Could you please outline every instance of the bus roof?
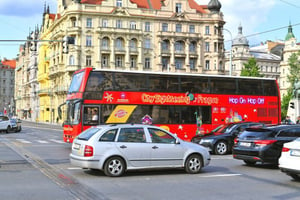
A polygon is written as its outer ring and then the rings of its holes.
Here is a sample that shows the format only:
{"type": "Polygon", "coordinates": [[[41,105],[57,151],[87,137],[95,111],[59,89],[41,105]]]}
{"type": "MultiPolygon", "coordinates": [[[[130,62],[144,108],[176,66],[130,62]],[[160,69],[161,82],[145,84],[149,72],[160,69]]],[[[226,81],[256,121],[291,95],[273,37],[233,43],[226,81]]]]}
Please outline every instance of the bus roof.
{"type": "Polygon", "coordinates": [[[267,80],[276,80],[275,78],[257,77],[250,77],[242,76],[244,77],[238,76],[220,75],[202,74],[181,73],[171,72],[166,72],[150,71],[146,71],[128,70],[123,70],[105,69],[86,68],[79,70],[76,72],[74,73],[78,73],[87,69],[95,71],[110,72],[129,73],[144,74],[163,75],[167,75],[176,76],[181,75],[185,76],[198,77],[208,77],[221,78],[225,78],[242,79],[248,79],[267,80]]]}

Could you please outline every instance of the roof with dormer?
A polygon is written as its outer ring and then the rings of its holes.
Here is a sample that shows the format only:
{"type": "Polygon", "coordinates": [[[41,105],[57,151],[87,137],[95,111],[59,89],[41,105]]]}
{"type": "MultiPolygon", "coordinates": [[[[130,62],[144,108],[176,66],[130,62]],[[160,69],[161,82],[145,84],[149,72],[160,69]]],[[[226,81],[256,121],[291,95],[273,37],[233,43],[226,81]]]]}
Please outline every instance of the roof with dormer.
{"type": "MultiPolygon", "coordinates": [[[[166,0],[130,0],[131,3],[137,4],[137,7],[142,8],[158,10],[160,10],[163,5],[163,2],[166,0]]],[[[194,0],[188,0],[189,4],[191,8],[197,10],[197,12],[204,13],[207,11],[203,10],[207,8],[207,5],[200,5],[194,0]]],[[[101,5],[104,0],[81,0],[81,3],[84,4],[90,4],[101,5]]]]}
{"type": "Polygon", "coordinates": [[[9,60],[6,59],[2,60],[2,65],[5,67],[6,66],[12,69],[15,69],[16,67],[16,60],[9,60]]]}

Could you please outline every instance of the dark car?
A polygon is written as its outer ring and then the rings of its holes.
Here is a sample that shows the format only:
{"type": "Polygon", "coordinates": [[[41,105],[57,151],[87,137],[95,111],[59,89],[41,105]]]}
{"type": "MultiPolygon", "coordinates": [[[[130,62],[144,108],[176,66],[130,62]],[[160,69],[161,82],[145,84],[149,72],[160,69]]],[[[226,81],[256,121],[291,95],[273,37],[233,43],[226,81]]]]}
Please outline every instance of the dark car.
{"type": "Polygon", "coordinates": [[[250,165],[254,165],[258,162],[263,163],[268,163],[278,165],[278,160],[281,155],[282,148],[284,143],[289,142],[294,140],[298,137],[300,137],[300,125],[277,125],[275,126],[266,127],[258,128],[248,128],[236,139],[236,143],[233,149],[233,158],[243,160],[246,164],[250,165]]]}
{"type": "Polygon", "coordinates": [[[203,136],[197,136],[193,137],[191,141],[195,143],[197,143],[203,146],[207,147],[210,152],[220,155],[224,155],[230,152],[231,152],[232,148],[234,144],[234,139],[244,130],[249,127],[255,126],[260,127],[265,125],[263,123],[251,122],[235,122],[237,123],[233,123],[225,124],[221,125],[208,134],[207,134],[203,136]]]}

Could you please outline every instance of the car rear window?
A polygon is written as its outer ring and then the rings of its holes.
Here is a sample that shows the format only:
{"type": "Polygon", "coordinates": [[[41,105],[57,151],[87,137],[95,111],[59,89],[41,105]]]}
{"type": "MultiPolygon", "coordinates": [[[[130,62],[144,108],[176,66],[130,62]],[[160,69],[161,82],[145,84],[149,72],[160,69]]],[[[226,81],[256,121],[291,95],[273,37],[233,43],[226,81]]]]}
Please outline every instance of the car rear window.
{"type": "Polygon", "coordinates": [[[94,127],[90,128],[86,130],[79,135],[77,139],[82,140],[86,140],[86,141],[90,139],[94,134],[101,130],[100,128],[99,128],[94,127]]]}
{"type": "Polygon", "coordinates": [[[252,139],[259,138],[265,138],[271,136],[275,135],[274,134],[272,130],[261,128],[246,128],[246,130],[239,135],[239,138],[244,139],[249,139],[254,138],[252,139]]]}

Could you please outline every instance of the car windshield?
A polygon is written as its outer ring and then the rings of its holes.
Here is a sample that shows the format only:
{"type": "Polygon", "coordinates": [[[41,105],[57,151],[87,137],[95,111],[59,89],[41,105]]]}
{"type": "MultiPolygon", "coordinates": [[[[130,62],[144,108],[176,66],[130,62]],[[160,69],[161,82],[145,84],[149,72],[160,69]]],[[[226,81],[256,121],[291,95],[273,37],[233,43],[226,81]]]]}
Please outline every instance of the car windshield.
{"type": "Polygon", "coordinates": [[[86,130],[79,135],[77,139],[81,140],[85,140],[87,141],[96,133],[102,129],[100,128],[93,127],[91,128],[90,128],[86,130]]]}
{"type": "Polygon", "coordinates": [[[229,130],[235,125],[233,124],[223,124],[219,126],[211,131],[213,133],[224,133],[229,132],[229,130]]]}

